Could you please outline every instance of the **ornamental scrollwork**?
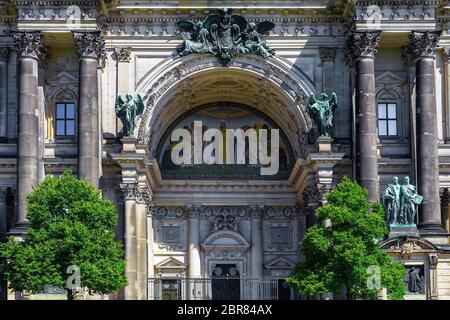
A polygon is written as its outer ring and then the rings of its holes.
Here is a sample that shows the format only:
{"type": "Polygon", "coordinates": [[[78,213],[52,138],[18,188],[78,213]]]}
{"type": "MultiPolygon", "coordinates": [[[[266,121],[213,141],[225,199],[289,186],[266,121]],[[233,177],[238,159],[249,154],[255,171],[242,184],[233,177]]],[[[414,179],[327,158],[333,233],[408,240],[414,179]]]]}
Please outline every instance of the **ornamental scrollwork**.
{"type": "Polygon", "coordinates": [[[178,51],[181,57],[187,55],[194,53],[211,53],[218,57],[224,66],[228,66],[237,54],[247,54],[252,53],[267,58],[274,55],[275,51],[268,47],[262,36],[272,30],[275,26],[272,22],[264,21],[257,24],[253,22],[248,22],[247,19],[239,15],[233,15],[231,8],[221,8],[217,14],[211,14],[202,22],[193,22],[184,20],[177,23],[182,35],[184,41],[178,51]]]}

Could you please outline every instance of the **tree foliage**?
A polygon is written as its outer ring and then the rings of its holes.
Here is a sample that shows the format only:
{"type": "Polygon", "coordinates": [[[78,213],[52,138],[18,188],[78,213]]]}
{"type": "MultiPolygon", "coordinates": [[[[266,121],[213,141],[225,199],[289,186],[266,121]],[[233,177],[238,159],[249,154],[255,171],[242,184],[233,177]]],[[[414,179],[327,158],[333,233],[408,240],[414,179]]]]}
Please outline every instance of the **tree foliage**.
{"type": "Polygon", "coordinates": [[[20,242],[12,238],[0,246],[0,255],[5,259],[6,264],[0,266],[0,271],[4,273],[9,283],[10,287],[16,291],[27,291],[33,293],[41,293],[45,285],[51,285],[64,288],[68,291],[68,299],[73,298],[73,289],[65,283],[71,273],[66,269],[70,266],[78,266],[80,270],[81,287],[86,288],[89,293],[108,294],[115,292],[128,284],[124,275],[125,265],[123,248],[121,243],[116,241],[114,231],[117,219],[115,206],[109,201],[101,197],[99,192],[91,185],[74,177],[69,170],[58,178],[49,175],[39,184],[27,198],[27,217],[30,223],[23,241],[20,242]]]}
{"type": "Polygon", "coordinates": [[[405,270],[401,263],[393,261],[377,244],[388,232],[383,216],[383,209],[380,203],[372,203],[367,201],[368,191],[345,177],[342,182],[326,195],[327,203],[316,210],[315,214],[320,220],[330,219],[332,227],[325,227],[319,224],[309,228],[301,245],[305,260],[296,264],[295,268],[287,281],[303,296],[313,296],[332,292],[339,295],[345,287],[348,299],[373,299],[377,297],[378,291],[371,266],[379,271],[381,287],[387,289],[389,299],[402,299],[405,293],[404,282],[405,270]]]}

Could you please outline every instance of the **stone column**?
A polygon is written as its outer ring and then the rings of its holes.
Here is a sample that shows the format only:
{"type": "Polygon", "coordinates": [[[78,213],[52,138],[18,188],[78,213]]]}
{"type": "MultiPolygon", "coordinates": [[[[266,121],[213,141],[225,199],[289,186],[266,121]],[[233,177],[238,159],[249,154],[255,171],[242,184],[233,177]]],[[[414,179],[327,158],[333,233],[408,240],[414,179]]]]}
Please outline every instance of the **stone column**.
{"type": "Polygon", "coordinates": [[[0,143],[7,141],[7,113],[8,103],[7,99],[8,81],[7,75],[9,52],[9,48],[0,48],[0,143]]]}
{"type": "MultiPolygon", "coordinates": [[[[6,199],[6,190],[1,188],[0,189],[0,243],[6,241],[7,231],[7,220],[6,199]]],[[[7,298],[7,284],[6,280],[3,276],[1,272],[0,275],[0,301],[2,300],[6,300],[7,298]]],[[[0,264],[3,263],[2,258],[0,258],[0,264]]]]}
{"type": "Polygon", "coordinates": [[[147,255],[148,250],[147,245],[147,206],[151,199],[151,194],[147,188],[139,189],[136,205],[136,231],[137,253],[137,300],[147,300],[147,271],[148,269],[147,262],[148,264],[147,255]]]}
{"type": "Polygon", "coordinates": [[[356,181],[369,191],[368,201],[379,201],[378,165],[377,154],[377,124],[375,92],[374,57],[380,36],[380,32],[352,31],[352,35],[349,39],[349,53],[354,64],[356,77],[355,82],[356,132],[356,181]]]}
{"type": "MultiPolygon", "coordinates": [[[[264,207],[250,207],[251,221],[251,257],[250,278],[254,279],[258,279],[263,277],[263,228],[262,221],[264,213],[264,207]]],[[[259,289],[256,285],[252,286],[252,290],[251,294],[253,299],[260,299],[260,294],[259,289]]]]}
{"type": "Polygon", "coordinates": [[[125,274],[128,280],[128,285],[125,289],[125,300],[133,300],[137,299],[137,252],[136,229],[136,200],[137,188],[136,184],[130,183],[125,183],[120,185],[123,193],[125,207],[124,230],[125,254],[126,265],[125,274]]]}
{"type": "Polygon", "coordinates": [[[416,130],[417,152],[417,179],[418,193],[423,195],[423,201],[419,208],[420,212],[419,217],[419,228],[421,234],[432,234],[445,232],[441,225],[440,206],[439,183],[439,162],[438,153],[437,118],[435,84],[435,54],[441,31],[414,32],[414,30],[410,36],[409,50],[412,56],[415,60],[416,78],[416,130]]]}
{"type": "Polygon", "coordinates": [[[200,212],[199,208],[193,207],[188,209],[188,257],[189,255],[188,264],[188,273],[190,278],[196,278],[201,277],[201,271],[200,248],[200,212]]]}
{"type": "MultiPolygon", "coordinates": [[[[153,203],[147,204],[147,253],[148,257],[147,268],[147,278],[155,278],[154,265],[154,244],[153,221],[153,216],[155,212],[155,208],[153,203]]],[[[147,299],[151,299],[155,297],[154,286],[154,282],[147,282],[147,299]]]]}
{"type": "Polygon", "coordinates": [[[99,127],[99,114],[98,95],[99,97],[97,68],[99,60],[104,59],[105,52],[103,39],[100,32],[73,32],[74,41],[76,46],[79,58],[79,86],[78,109],[78,177],[92,184],[97,188],[99,187],[99,168],[101,159],[99,149],[100,140],[99,127]]]}
{"type": "Polygon", "coordinates": [[[335,90],[334,81],[334,62],[336,55],[336,48],[323,47],[319,49],[320,56],[321,62],[322,60],[323,72],[322,71],[323,92],[329,94],[335,90]]]}
{"type": "Polygon", "coordinates": [[[39,129],[38,125],[39,121],[38,98],[38,58],[43,48],[43,35],[38,31],[36,32],[14,32],[13,35],[18,54],[19,73],[19,77],[18,127],[17,154],[17,186],[18,190],[17,209],[17,225],[19,228],[27,225],[28,221],[26,217],[27,212],[26,205],[26,197],[32,191],[32,187],[38,184],[39,174],[39,129]]]}
{"type": "Polygon", "coordinates": [[[450,207],[449,205],[450,201],[450,194],[448,188],[445,188],[441,196],[441,215],[442,227],[448,232],[450,232],[450,217],[449,213],[450,207]]]}

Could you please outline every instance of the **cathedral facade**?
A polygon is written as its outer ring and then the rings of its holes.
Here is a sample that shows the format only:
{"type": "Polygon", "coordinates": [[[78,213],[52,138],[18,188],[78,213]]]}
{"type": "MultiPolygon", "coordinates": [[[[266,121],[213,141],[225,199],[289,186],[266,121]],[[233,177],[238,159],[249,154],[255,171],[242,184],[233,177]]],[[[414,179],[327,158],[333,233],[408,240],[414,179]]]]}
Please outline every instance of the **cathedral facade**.
{"type": "Polygon", "coordinates": [[[377,202],[396,175],[402,182],[407,176],[423,198],[413,222],[418,230],[416,234],[392,234],[379,244],[405,266],[408,299],[450,299],[449,193],[450,177],[450,2],[439,0],[386,1],[314,0],[241,1],[47,0],[0,0],[0,238],[26,233],[26,196],[47,174],[59,175],[67,169],[101,190],[103,196],[118,205],[117,238],[124,243],[129,286],[109,299],[299,299],[283,280],[302,257],[299,245],[308,227],[319,222],[313,213],[325,200],[324,195],[346,175],[369,190],[369,200],[377,202]],[[262,165],[249,164],[252,154],[244,150],[244,163],[234,164],[193,162],[181,165],[173,163],[173,131],[180,128],[200,136],[213,127],[224,133],[227,129],[279,130],[278,170],[274,175],[261,175],[262,165]],[[326,109],[327,116],[310,113],[313,101],[326,109]],[[413,276],[421,282],[412,284],[413,276]]]}

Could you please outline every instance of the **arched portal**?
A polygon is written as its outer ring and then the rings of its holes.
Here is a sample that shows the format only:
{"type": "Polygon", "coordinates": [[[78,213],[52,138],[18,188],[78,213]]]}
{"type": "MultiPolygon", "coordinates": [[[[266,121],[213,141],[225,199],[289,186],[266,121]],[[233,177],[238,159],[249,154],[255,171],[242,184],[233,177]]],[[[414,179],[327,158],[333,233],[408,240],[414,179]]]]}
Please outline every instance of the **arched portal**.
{"type": "Polygon", "coordinates": [[[278,58],[265,59],[254,56],[244,56],[240,57],[228,67],[223,67],[216,59],[202,55],[193,55],[177,59],[168,59],[162,63],[140,81],[137,86],[136,92],[145,94],[146,107],[139,126],[138,139],[148,145],[150,153],[154,158],[159,140],[170,125],[183,114],[201,105],[215,102],[226,101],[244,104],[256,109],[267,115],[275,121],[286,134],[297,157],[305,157],[306,134],[312,127],[311,120],[305,109],[306,97],[316,90],[307,76],[288,62],[278,58]]]}

